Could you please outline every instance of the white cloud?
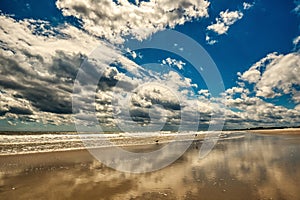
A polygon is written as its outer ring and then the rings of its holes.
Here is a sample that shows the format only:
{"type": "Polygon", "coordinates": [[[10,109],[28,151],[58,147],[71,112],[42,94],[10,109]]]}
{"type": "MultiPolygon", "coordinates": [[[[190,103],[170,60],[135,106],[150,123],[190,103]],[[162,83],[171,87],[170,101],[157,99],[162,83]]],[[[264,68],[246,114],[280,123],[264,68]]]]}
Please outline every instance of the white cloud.
{"type": "Polygon", "coordinates": [[[23,51],[33,54],[41,55],[46,62],[51,62],[53,56],[55,56],[56,52],[60,50],[66,52],[88,54],[93,50],[99,45],[104,45],[104,43],[76,28],[67,24],[66,24],[55,29],[62,35],[54,36],[51,34],[53,30],[48,30],[43,27],[48,24],[47,22],[31,20],[16,21],[9,17],[1,15],[0,18],[0,26],[3,31],[1,31],[0,36],[2,43],[1,48],[1,53],[7,55],[14,55],[15,59],[17,57],[25,59],[19,54],[23,51]],[[36,26],[39,26],[40,31],[36,33],[36,26]]]}
{"type": "Polygon", "coordinates": [[[183,69],[183,65],[184,66],[187,64],[180,60],[179,61],[175,59],[168,58],[164,60],[162,60],[162,64],[166,65],[166,64],[170,66],[175,66],[179,69],[181,70],[183,69]]]}
{"type": "Polygon", "coordinates": [[[242,87],[233,87],[228,89],[224,92],[227,94],[231,96],[232,96],[238,93],[243,94],[249,94],[249,90],[242,87]]]}
{"type": "Polygon", "coordinates": [[[300,103],[300,93],[299,89],[298,91],[294,89],[292,91],[293,96],[292,94],[293,98],[293,99],[296,103],[300,103]]]}
{"type": "Polygon", "coordinates": [[[286,55],[279,55],[277,59],[273,60],[267,67],[260,80],[256,85],[257,91],[258,96],[268,97],[281,96],[283,92],[283,94],[290,94],[293,88],[293,85],[300,85],[300,53],[291,53],[286,55]],[[280,93],[276,91],[278,89],[280,93]]]}
{"type": "Polygon", "coordinates": [[[296,49],[297,49],[297,47],[299,44],[300,40],[300,36],[296,36],[298,37],[294,38],[293,43],[296,49]]]}
{"type": "Polygon", "coordinates": [[[254,1],[252,4],[245,2],[243,2],[243,9],[246,10],[247,10],[253,7],[254,5],[254,1]]]}
{"type": "Polygon", "coordinates": [[[208,92],[210,91],[206,89],[202,89],[198,91],[198,94],[207,98],[211,96],[210,92],[208,92]]]}
{"type": "Polygon", "coordinates": [[[252,66],[245,72],[243,74],[239,73],[239,79],[254,85],[255,93],[257,97],[272,98],[285,94],[289,94],[296,103],[300,102],[300,94],[298,89],[296,88],[300,86],[300,54],[297,52],[284,55],[279,55],[276,53],[269,54],[264,58],[259,61],[252,66]]]}
{"type": "MultiPolygon", "coordinates": [[[[77,72],[83,59],[89,55],[88,63],[96,67],[96,70],[101,72],[104,78],[99,84],[99,89],[95,94],[89,89],[90,85],[85,85],[86,90],[75,92],[84,110],[77,115],[84,124],[89,124],[87,120],[91,119],[91,110],[96,109],[96,115],[101,123],[112,126],[116,124],[115,114],[122,114],[127,104],[121,102],[125,100],[126,95],[132,95],[133,89],[146,83],[156,82],[174,91],[184,104],[188,104],[187,96],[191,87],[197,87],[191,80],[172,71],[164,73],[153,71],[140,66],[123,56],[122,52],[113,46],[94,37],[68,24],[48,30],[46,26],[49,23],[44,21],[26,20],[17,21],[7,16],[1,16],[0,27],[3,30],[0,34],[1,41],[0,56],[0,94],[1,100],[0,119],[40,122],[47,124],[70,124],[72,120],[72,104],[71,97],[77,72]],[[111,105],[113,101],[120,101],[120,106],[111,105]],[[116,66],[124,69],[128,73],[121,73],[116,66]],[[92,95],[96,96],[95,103],[91,100],[92,95]],[[56,35],[52,32],[59,33],[56,35]]],[[[136,93],[136,104],[130,108],[136,120],[142,123],[150,119],[146,116],[151,112],[144,107],[150,106],[156,117],[162,116],[169,122],[178,123],[179,116],[178,105],[164,89],[159,95],[156,87],[152,87],[152,91],[136,93]],[[166,110],[154,105],[163,104],[166,110]]],[[[165,62],[182,69],[185,63],[168,57],[165,62]]],[[[122,124],[131,123],[132,117],[121,118],[122,124]]],[[[88,81],[93,74],[86,73],[88,81]]]]}
{"type": "MultiPolygon", "coordinates": [[[[290,52],[292,53],[285,54],[271,53],[254,64],[245,73],[238,73],[239,79],[239,88],[234,87],[226,91],[226,103],[229,108],[239,110],[239,112],[234,112],[237,118],[244,119],[243,122],[246,121],[250,122],[248,126],[258,125],[265,126],[271,126],[275,124],[279,126],[294,126],[300,123],[299,118],[300,112],[299,105],[296,105],[294,109],[289,109],[285,107],[266,102],[263,98],[267,98],[271,99],[277,96],[281,96],[285,94],[290,95],[295,104],[300,102],[300,93],[299,89],[300,83],[300,56],[299,52],[290,52]],[[244,83],[252,84],[254,88],[252,92],[245,88],[246,84],[244,83]]],[[[294,41],[295,46],[299,42],[297,37],[294,41]]]]}
{"type": "MultiPolygon", "coordinates": [[[[294,87],[296,85],[300,86],[300,76],[299,78],[300,70],[300,54],[296,52],[297,53],[291,53],[284,55],[277,55],[277,53],[273,53],[268,55],[255,64],[242,74],[239,73],[240,79],[249,83],[255,84],[256,95],[267,98],[272,98],[276,96],[280,96],[284,94],[296,94],[294,87]]],[[[294,100],[298,102],[298,95],[294,95],[294,100]]]]}
{"type": "Polygon", "coordinates": [[[112,42],[120,43],[123,42],[122,36],[132,35],[138,39],[144,39],[154,33],[167,27],[171,28],[179,24],[183,24],[187,21],[190,21],[195,18],[207,17],[208,15],[207,9],[210,3],[205,0],[181,0],[177,1],[169,0],[153,0],[140,2],[136,5],[127,1],[121,0],[117,2],[110,0],[104,0],[100,2],[92,0],[88,0],[83,2],[79,0],[58,0],[56,3],[57,7],[62,10],[64,16],[74,16],[82,20],[84,29],[96,36],[103,37],[112,42]]]}
{"type": "Polygon", "coordinates": [[[242,126],[248,127],[251,126],[294,126],[300,122],[299,120],[300,110],[298,105],[293,109],[289,109],[285,107],[271,103],[265,101],[263,98],[269,98],[271,99],[277,96],[281,96],[284,94],[290,94],[295,103],[300,103],[300,91],[297,89],[300,85],[300,80],[299,76],[300,72],[300,56],[298,52],[283,55],[279,55],[278,53],[273,53],[269,54],[264,58],[257,62],[244,73],[237,73],[241,82],[239,82],[239,87],[233,87],[226,90],[225,94],[226,104],[229,110],[226,111],[227,126],[233,126],[237,123],[242,126]],[[249,91],[245,83],[253,84],[254,88],[253,91],[249,91]]]}
{"type": "Polygon", "coordinates": [[[267,64],[271,62],[278,57],[277,53],[270,53],[264,58],[257,62],[252,66],[247,71],[242,74],[239,71],[238,75],[240,80],[245,81],[249,83],[254,83],[258,82],[261,78],[261,74],[266,67],[267,64]]]}
{"type": "Polygon", "coordinates": [[[227,33],[228,30],[230,26],[234,24],[237,21],[243,18],[243,13],[239,11],[233,11],[225,10],[227,11],[222,11],[219,18],[216,18],[216,23],[211,25],[207,27],[207,29],[215,32],[220,35],[227,33]]]}
{"type": "Polygon", "coordinates": [[[218,20],[217,18],[217,23],[215,24],[213,24],[207,27],[207,29],[215,32],[220,35],[224,34],[228,31],[229,27],[230,26],[227,26],[224,22],[218,21],[218,20]]]}
{"type": "Polygon", "coordinates": [[[207,44],[212,45],[213,45],[219,41],[213,39],[207,34],[205,38],[205,39],[207,43],[207,44]]]}
{"type": "Polygon", "coordinates": [[[298,117],[300,113],[300,110],[293,109],[289,109],[282,106],[275,105],[267,102],[258,97],[249,97],[249,91],[244,91],[241,93],[241,89],[235,92],[237,93],[232,93],[227,96],[225,103],[228,110],[224,111],[227,123],[227,126],[235,128],[237,123],[242,127],[275,126],[273,125],[280,126],[294,126],[300,122],[298,117]],[[234,94],[242,94],[241,95],[241,97],[234,97],[234,94]]]}

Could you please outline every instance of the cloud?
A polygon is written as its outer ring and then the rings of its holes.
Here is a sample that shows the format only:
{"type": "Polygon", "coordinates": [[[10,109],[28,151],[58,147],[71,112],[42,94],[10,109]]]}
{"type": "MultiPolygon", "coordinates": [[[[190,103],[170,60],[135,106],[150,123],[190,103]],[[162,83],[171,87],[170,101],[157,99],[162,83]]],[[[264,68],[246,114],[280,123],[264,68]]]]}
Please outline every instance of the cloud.
{"type": "Polygon", "coordinates": [[[0,29],[4,30],[0,34],[1,41],[0,56],[0,79],[1,99],[9,99],[1,102],[1,107],[0,114],[2,119],[15,119],[34,121],[41,121],[47,123],[70,123],[72,118],[72,106],[71,97],[73,90],[73,84],[80,66],[84,59],[97,47],[101,47],[97,53],[100,55],[97,65],[103,72],[103,78],[99,84],[103,87],[111,87],[115,82],[120,81],[123,89],[133,84],[130,78],[122,78],[122,74],[109,64],[117,62],[125,69],[132,73],[135,73],[135,68],[140,66],[134,65],[127,58],[123,57],[121,52],[109,44],[105,43],[86,33],[72,26],[67,24],[47,30],[48,22],[31,20],[23,20],[17,21],[7,16],[1,15],[0,29]]]}
{"type": "Polygon", "coordinates": [[[300,85],[300,76],[299,78],[300,70],[300,54],[296,53],[292,53],[285,55],[280,55],[278,58],[268,65],[260,80],[256,85],[257,91],[257,96],[269,97],[280,96],[283,94],[288,94],[291,92],[294,85],[300,85]],[[280,93],[276,91],[278,89],[280,93]]]}
{"type": "Polygon", "coordinates": [[[217,34],[218,35],[222,35],[227,33],[231,25],[232,25],[237,21],[243,18],[244,14],[240,11],[231,11],[227,10],[225,11],[221,11],[219,15],[221,16],[217,18],[216,19],[216,23],[212,24],[207,27],[208,33],[206,33],[206,35],[205,39],[208,45],[213,45],[218,42],[218,41],[211,36],[209,32],[213,32],[217,34]]]}
{"type": "Polygon", "coordinates": [[[295,0],[294,2],[296,5],[296,9],[295,7],[294,12],[298,14],[299,16],[300,12],[300,1],[299,0],[295,0]]]}
{"type": "Polygon", "coordinates": [[[295,106],[294,110],[271,102],[275,96],[290,95],[294,103],[298,104],[300,101],[300,95],[299,91],[300,81],[299,77],[300,61],[299,52],[293,52],[286,54],[279,54],[275,52],[268,55],[252,65],[247,71],[238,74],[239,79],[238,86],[227,89],[224,94],[226,107],[224,112],[226,115],[226,127],[235,127],[237,123],[243,127],[274,126],[294,126],[300,123],[299,118],[300,113],[299,106],[295,106]],[[269,100],[265,100],[267,97],[269,100]]]}
{"type": "Polygon", "coordinates": [[[170,66],[174,66],[178,68],[180,70],[182,70],[184,65],[186,65],[186,63],[185,63],[180,60],[179,61],[175,59],[167,58],[164,60],[162,60],[162,64],[166,65],[166,64],[170,66]]]}
{"type": "MultiPolygon", "coordinates": [[[[143,39],[160,30],[184,23],[193,19],[207,16],[208,1],[154,1],[142,2],[134,4],[123,1],[115,2],[106,0],[99,4],[95,1],[73,1],[59,0],[57,6],[67,15],[71,15],[77,17],[83,21],[83,30],[68,24],[53,27],[46,21],[28,19],[20,20],[15,20],[8,16],[0,15],[0,67],[0,119],[15,120],[30,122],[38,122],[56,124],[72,124],[72,106],[71,95],[73,94],[74,80],[80,67],[83,62],[89,66],[87,71],[83,72],[85,79],[80,90],[74,92],[78,97],[83,110],[75,111],[82,122],[87,122],[92,119],[92,112],[96,111],[96,115],[99,122],[108,126],[115,126],[119,123],[132,127],[138,124],[144,126],[162,121],[169,125],[175,125],[180,124],[181,114],[190,115],[189,119],[193,119],[193,113],[197,112],[200,116],[201,125],[207,126],[214,114],[226,113],[222,117],[227,119],[226,127],[236,128],[238,123],[240,127],[280,124],[287,125],[298,123],[299,109],[289,109],[266,102],[262,99],[289,93],[295,102],[300,102],[299,93],[295,85],[299,85],[299,54],[296,52],[284,55],[270,54],[256,63],[243,73],[239,73],[239,86],[228,88],[221,99],[211,97],[208,90],[199,88],[198,94],[192,93],[198,86],[189,78],[170,70],[158,72],[144,66],[140,66],[133,61],[124,56],[124,52],[98,37],[115,42],[122,42],[126,35],[131,35],[139,39],[143,39]],[[103,74],[95,93],[89,81],[99,73],[103,74]],[[248,84],[254,84],[254,90],[250,91],[244,86],[248,84]],[[221,103],[225,103],[228,107],[223,107],[221,103]]],[[[244,16],[240,11],[225,11],[220,13],[215,28],[208,29],[217,33],[225,34],[231,25],[244,16]]],[[[161,62],[182,69],[186,64],[175,59],[167,58],[161,62]]],[[[207,35],[206,40],[212,44],[218,42],[207,35]]],[[[132,52],[131,56],[135,59],[138,55],[132,52]]]]}
{"type": "MultiPolygon", "coordinates": [[[[0,17],[1,21],[0,25],[2,30],[0,36],[2,42],[1,46],[4,54],[8,56],[12,56],[22,58],[19,51],[26,52],[32,55],[36,55],[38,59],[39,54],[42,55],[45,62],[51,62],[52,56],[55,55],[57,50],[75,53],[79,53],[88,54],[99,45],[104,43],[88,35],[82,31],[68,24],[65,24],[59,27],[53,28],[49,30],[42,26],[43,21],[38,21],[25,19],[23,20],[17,21],[7,16],[1,15],[0,17]],[[54,37],[52,34],[45,34],[45,32],[53,31],[54,28],[56,33],[54,37]],[[39,31],[36,30],[37,25],[39,27],[39,31]]],[[[47,22],[44,23],[48,24],[47,22]]]]}
{"type": "Polygon", "coordinates": [[[244,10],[248,10],[252,8],[253,7],[255,3],[253,2],[252,4],[245,2],[243,2],[243,8],[244,10]]]}
{"type": "Polygon", "coordinates": [[[300,65],[299,52],[293,52],[285,55],[281,55],[277,53],[271,53],[254,64],[248,70],[243,73],[238,73],[240,82],[238,87],[233,87],[226,90],[224,95],[225,99],[225,103],[227,107],[225,112],[227,121],[226,126],[229,127],[234,127],[238,122],[241,127],[273,126],[275,125],[284,126],[294,126],[300,123],[299,118],[300,113],[299,106],[296,106],[295,109],[291,109],[266,101],[265,98],[269,98],[271,101],[274,97],[286,94],[291,95],[291,96],[295,103],[300,103],[300,94],[298,88],[300,85],[299,73],[300,65]],[[253,85],[253,90],[250,90],[251,86],[248,88],[249,84],[253,85]]]}
{"type": "Polygon", "coordinates": [[[219,18],[216,18],[216,23],[211,25],[207,27],[207,30],[210,30],[220,35],[227,33],[228,30],[231,25],[232,25],[237,21],[243,18],[243,13],[239,11],[233,11],[225,10],[227,11],[222,11],[219,18]]]}
{"type": "Polygon", "coordinates": [[[213,45],[219,41],[213,39],[207,34],[205,38],[205,39],[207,43],[207,44],[212,45],[213,45]]]}
{"type": "Polygon", "coordinates": [[[0,116],[2,116],[8,113],[24,115],[29,115],[33,114],[33,110],[31,106],[28,101],[21,99],[15,96],[12,96],[3,92],[0,92],[1,101],[0,103],[1,107],[0,112],[0,116]]]}
{"type": "MultiPolygon", "coordinates": [[[[240,79],[248,82],[249,83],[255,83],[256,95],[267,98],[273,98],[276,96],[281,96],[284,94],[290,94],[294,93],[294,87],[300,85],[299,68],[300,70],[300,54],[297,52],[284,55],[278,55],[275,53],[268,55],[260,61],[255,64],[248,70],[242,74],[240,74],[240,79]]],[[[299,98],[294,98],[295,100],[299,98]]]]}
{"type": "Polygon", "coordinates": [[[228,95],[225,102],[228,110],[224,111],[226,115],[226,126],[235,128],[237,124],[242,127],[248,127],[271,126],[275,126],[273,125],[282,126],[294,126],[299,123],[298,117],[300,113],[299,110],[285,108],[285,107],[269,103],[258,97],[251,97],[248,92],[242,92],[240,97],[234,97],[237,93],[228,95]]]}
{"type": "MultiPolygon", "coordinates": [[[[76,71],[80,65],[83,57],[79,49],[84,53],[88,53],[95,44],[96,40],[86,35],[82,32],[75,28],[67,25],[56,30],[65,35],[63,38],[56,38],[51,34],[47,34],[42,25],[43,21],[36,22],[40,27],[39,33],[35,30],[36,25],[34,20],[24,20],[18,22],[9,17],[2,15],[0,26],[3,31],[0,35],[2,42],[0,53],[1,73],[0,78],[1,86],[6,93],[17,94],[18,98],[29,101],[31,106],[35,108],[35,112],[29,114],[34,114],[39,111],[44,112],[48,112],[60,114],[71,114],[70,95],[72,88],[72,80],[76,76],[76,71]],[[78,36],[86,41],[77,41],[78,36]]],[[[13,94],[11,97],[17,96],[13,94]]]]}
{"type": "MultiPolygon", "coordinates": [[[[141,67],[134,62],[123,56],[123,52],[115,47],[92,36],[68,24],[47,30],[48,22],[31,20],[21,20],[17,21],[7,16],[2,15],[0,26],[3,31],[0,35],[1,40],[0,57],[0,80],[1,98],[7,100],[1,102],[0,119],[28,121],[56,124],[67,124],[72,123],[72,98],[74,83],[78,70],[83,62],[89,66],[88,71],[84,72],[85,80],[83,84],[84,90],[75,92],[81,101],[82,109],[78,117],[84,124],[88,124],[92,116],[91,112],[96,111],[99,122],[112,126],[119,122],[115,118],[116,113],[125,114],[123,109],[125,104],[115,107],[113,101],[123,102],[124,96],[131,94],[134,89],[145,82],[157,82],[162,85],[166,85],[172,90],[177,91],[186,106],[187,97],[185,91],[192,87],[197,87],[190,78],[183,77],[172,71],[163,74],[141,67]],[[96,93],[95,103],[91,98],[94,94],[89,80],[99,73],[102,74],[96,93]],[[92,50],[96,57],[89,55],[92,50]],[[20,33],[15,36],[14,31],[20,33]]],[[[149,91],[139,92],[133,95],[130,110],[130,118],[121,118],[123,124],[132,123],[133,119],[142,123],[149,122],[149,118],[163,118],[171,125],[179,122],[181,108],[177,100],[168,99],[173,95],[165,96],[166,92],[155,87],[149,91]]],[[[179,68],[183,67],[185,63],[170,58],[165,61],[179,68]]]]}
{"type": "Polygon", "coordinates": [[[242,74],[239,71],[238,75],[240,80],[245,81],[249,83],[255,83],[259,81],[261,77],[262,72],[263,72],[268,64],[278,57],[277,53],[271,53],[266,56],[266,57],[261,59],[261,60],[257,62],[246,71],[242,74]]]}
{"type": "Polygon", "coordinates": [[[298,37],[294,38],[293,42],[294,46],[295,49],[299,49],[300,40],[300,36],[296,36],[298,37]]]}
{"type": "Polygon", "coordinates": [[[168,89],[155,84],[150,84],[133,94],[132,97],[130,112],[131,116],[134,120],[134,121],[138,121],[144,123],[149,123],[155,119],[158,123],[158,121],[165,122],[178,118],[180,119],[180,114],[181,106],[179,100],[168,89]]]}
{"type": "Polygon", "coordinates": [[[208,7],[210,3],[204,0],[181,0],[177,1],[169,0],[154,0],[138,2],[136,4],[121,0],[116,2],[111,0],[98,1],[90,0],[83,2],[79,0],[69,1],[71,0],[58,0],[56,3],[57,7],[62,10],[63,15],[68,16],[74,16],[83,21],[83,28],[90,33],[116,43],[122,43],[124,36],[130,35],[140,40],[144,39],[156,32],[168,28],[172,28],[178,25],[184,24],[186,22],[195,19],[208,16],[208,7]]]}
{"type": "MultiPolygon", "coordinates": [[[[12,122],[17,120],[27,122],[41,122],[47,124],[71,124],[74,110],[82,124],[88,125],[95,109],[99,122],[107,126],[114,126],[118,123],[134,125],[136,121],[142,124],[150,123],[149,119],[158,121],[162,119],[169,125],[180,123],[180,111],[185,108],[180,106],[177,99],[169,99],[176,96],[170,94],[164,89],[152,86],[149,90],[141,91],[135,89],[146,83],[156,83],[166,86],[172,91],[176,91],[183,104],[187,105],[189,92],[191,87],[197,87],[190,79],[168,70],[164,73],[154,71],[150,68],[142,67],[123,55],[123,51],[116,48],[112,45],[96,38],[85,32],[68,24],[48,29],[49,22],[26,19],[17,21],[8,16],[1,15],[0,29],[4,30],[0,34],[1,41],[0,52],[0,79],[1,101],[0,118],[8,120],[12,122]],[[85,79],[81,82],[83,89],[73,92],[75,78],[82,63],[88,66],[87,70],[83,72],[85,79]],[[96,93],[89,81],[98,74],[102,74],[96,93]],[[77,96],[82,109],[81,111],[72,109],[72,95],[77,96]],[[131,103],[125,102],[127,95],[132,95],[131,103]],[[125,114],[128,107],[130,115],[125,114]]],[[[165,62],[180,68],[186,63],[169,58],[165,62]]]]}

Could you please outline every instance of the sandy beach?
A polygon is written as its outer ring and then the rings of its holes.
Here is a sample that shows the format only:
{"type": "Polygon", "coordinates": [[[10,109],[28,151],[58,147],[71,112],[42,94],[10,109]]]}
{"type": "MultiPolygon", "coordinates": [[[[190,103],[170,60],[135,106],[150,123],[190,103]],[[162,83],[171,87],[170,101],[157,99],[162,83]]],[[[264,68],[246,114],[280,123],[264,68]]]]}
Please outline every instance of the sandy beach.
{"type": "MultiPolygon", "coordinates": [[[[85,150],[5,156],[0,156],[0,199],[7,199],[188,199],[297,199],[300,195],[298,187],[300,178],[300,137],[296,135],[284,135],[266,136],[251,133],[234,139],[221,139],[210,154],[203,159],[199,159],[199,149],[201,145],[201,140],[194,142],[185,154],[169,166],[157,171],[140,174],[124,173],[105,166],[98,161],[85,150]]],[[[163,144],[151,144],[147,145],[126,147],[125,150],[136,152],[149,152],[161,148],[163,144]]],[[[141,160],[139,164],[146,166],[150,163],[145,163],[141,160]]]]}

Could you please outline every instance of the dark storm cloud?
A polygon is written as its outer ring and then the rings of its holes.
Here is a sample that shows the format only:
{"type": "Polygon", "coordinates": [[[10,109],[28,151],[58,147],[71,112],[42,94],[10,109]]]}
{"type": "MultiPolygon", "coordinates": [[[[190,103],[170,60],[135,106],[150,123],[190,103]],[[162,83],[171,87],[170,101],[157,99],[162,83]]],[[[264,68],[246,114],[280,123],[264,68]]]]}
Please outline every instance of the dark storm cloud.
{"type": "Polygon", "coordinates": [[[34,107],[41,111],[50,112],[60,114],[70,114],[72,113],[71,102],[70,94],[66,93],[61,93],[55,89],[50,87],[46,87],[41,85],[36,85],[36,87],[34,88],[27,88],[26,90],[20,91],[22,93],[23,97],[30,101],[34,107]]]}
{"type": "MultiPolygon", "coordinates": [[[[26,69],[11,58],[3,57],[0,58],[1,69],[0,82],[0,86],[4,89],[14,89],[18,96],[28,100],[37,110],[42,111],[60,114],[72,114],[71,103],[71,99],[70,95],[72,91],[73,82],[83,57],[82,55],[69,55],[63,52],[58,51],[53,59],[53,63],[49,64],[41,62],[44,60],[39,55],[35,56],[27,53],[24,51],[24,55],[26,55],[29,63],[31,58],[33,58],[38,60],[37,64],[43,67],[45,71],[49,72],[49,76],[41,76],[31,68],[26,69]]],[[[8,112],[18,114],[32,114],[32,112],[15,108],[8,111],[8,112]]]]}
{"type": "MultiPolygon", "coordinates": [[[[43,71],[47,72],[46,75],[41,76],[32,68],[26,68],[24,67],[12,58],[1,57],[0,62],[1,66],[0,87],[4,89],[13,89],[19,98],[23,98],[29,101],[35,110],[59,114],[72,114],[72,101],[71,96],[73,92],[73,85],[79,68],[86,57],[81,54],[70,54],[59,50],[52,58],[52,64],[44,63],[44,59],[25,52],[29,63],[32,60],[41,67],[43,67],[43,71]]],[[[116,78],[119,73],[117,69],[101,63],[101,65],[95,65],[85,62],[85,67],[84,76],[80,81],[85,83],[87,92],[94,89],[87,86],[92,84],[91,80],[95,80],[99,75],[103,75],[98,84],[98,89],[104,91],[109,90],[118,84],[118,87],[130,90],[135,87],[129,81],[123,80],[119,80],[116,78]]],[[[82,107],[89,111],[94,110],[93,96],[87,96],[79,91],[74,92],[82,96],[81,101],[86,105],[82,107]]],[[[21,112],[18,114],[32,114],[32,112],[23,111],[14,109],[5,112],[1,112],[1,116],[7,113],[14,113],[21,112]]]]}
{"type": "Polygon", "coordinates": [[[18,83],[5,75],[0,75],[0,86],[3,88],[8,89],[6,88],[11,89],[21,90],[26,88],[21,84],[23,83],[18,83]]]}

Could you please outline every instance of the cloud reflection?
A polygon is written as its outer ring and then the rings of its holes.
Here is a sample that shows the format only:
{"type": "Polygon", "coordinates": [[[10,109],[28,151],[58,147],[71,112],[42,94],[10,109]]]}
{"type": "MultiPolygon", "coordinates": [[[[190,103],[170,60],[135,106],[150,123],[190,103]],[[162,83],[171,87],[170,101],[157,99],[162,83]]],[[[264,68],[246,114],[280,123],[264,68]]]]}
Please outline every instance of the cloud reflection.
{"type": "MultiPolygon", "coordinates": [[[[197,142],[180,158],[170,166],[158,171],[144,174],[132,174],[115,171],[94,160],[85,153],[74,152],[47,154],[47,158],[38,158],[34,161],[23,162],[18,164],[18,159],[8,161],[6,156],[1,159],[0,195],[6,199],[31,199],[43,196],[47,199],[97,199],[246,199],[297,199],[300,195],[298,185],[300,178],[300,136],[266,136],[245,134],[245,136],[234,139],[221,140],[207,157],[199,160],[198,153],[201,143],[197,142]]],[[[141,159],[139,165],[143,164],[141,159]]],[[[172,151],[176,151],[175,147],[172,151]]]]}

